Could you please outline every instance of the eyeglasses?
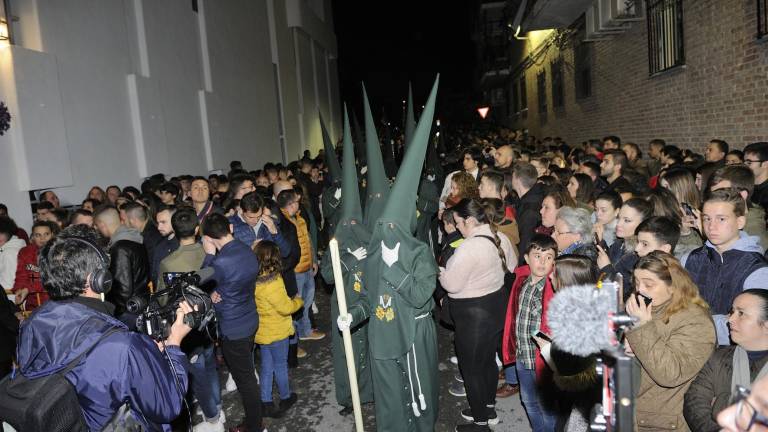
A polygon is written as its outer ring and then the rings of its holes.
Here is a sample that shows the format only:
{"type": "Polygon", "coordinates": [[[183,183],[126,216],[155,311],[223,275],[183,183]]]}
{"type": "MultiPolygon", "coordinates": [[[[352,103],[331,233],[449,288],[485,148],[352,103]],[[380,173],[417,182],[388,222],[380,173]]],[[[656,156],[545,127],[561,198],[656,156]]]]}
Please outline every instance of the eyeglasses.
{"type": "Polygon", "coordinates": [[[755,163],[759,164],[767,161],[763,160],[758,160],[744,159],[744,163],[749,165],[750,164],[755,163]]]}
{"type": "Polygon", "coordinates": [[[574,232],[561,232],[556,229],[553,232],[554,235],[561,235],[570,234],[574,232]]]}
{"type": "Polygon", "coordinates": [[[768,416],[766,416],[757,411],[753,405],[749,402],[750,390],[742,386],[736,386],[737,395],[736,396],[738,400],[736,410],[735,424],[738,430],[744,432],[748,432],[756,424],[764,426],[768,426],[768,416]]]}

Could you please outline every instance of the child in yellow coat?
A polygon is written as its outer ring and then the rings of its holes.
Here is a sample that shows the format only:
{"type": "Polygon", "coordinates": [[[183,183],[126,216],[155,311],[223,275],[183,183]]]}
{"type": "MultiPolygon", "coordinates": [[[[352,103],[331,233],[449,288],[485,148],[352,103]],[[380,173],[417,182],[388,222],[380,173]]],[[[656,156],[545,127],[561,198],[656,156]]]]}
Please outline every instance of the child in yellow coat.
{"type": "Polygon", "coordinates": [[[303,300],[297,296],[293,298],[288,297],[281,274],[281,256],[277,245],[270,241],[260,241],[255,250],[260,266],[260,270],[255,287],[255,300],[259,318],[259,325],[254,342],[260,346],[261,356],[261,398],[264,417],[279,417],[297,401],[297,394],[290,391],[288,372],[288,359],[289,337],[295,333],[291,316],[295,312],[303,307],[303,300]],[[273,383],[273,374],[278,387],[280,399],[279,407],[274,406],[272,397],[273,383]]]}

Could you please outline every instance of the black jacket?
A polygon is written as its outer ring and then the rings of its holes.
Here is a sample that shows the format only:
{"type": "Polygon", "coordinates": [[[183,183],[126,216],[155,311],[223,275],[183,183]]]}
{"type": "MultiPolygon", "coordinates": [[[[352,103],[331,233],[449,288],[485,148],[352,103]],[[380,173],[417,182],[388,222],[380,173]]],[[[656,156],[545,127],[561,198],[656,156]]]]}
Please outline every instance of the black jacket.
{"type": "MultiPolygon", "coordinates": [[[[19,310],[17,306],[7,298],[4,294],[0,298],[0,368],[4,364],[9,364],[10,360],[15,356],[17,335],[19,330],[19,322],[15,315],[19,310]]],[[[0,370],[0,375],[9,371],[0,370]]],[[[0,286],[0,290],[2,290],[3,286],[0,286]]]]}
{"type": "MultiPolygon", "coordinates": [[[[154,257],[154,253],[157,246],[165,239],[160,233],[155,225],[150,221],[145,225],[144,229],[141,233],[143,240],[143,244],[147,251],[147,255],[150,259],[154,257]]],[[[150,261],[150,274],[154,275],[157,269],[152,267],[152,263],[150,261]]]]}
{"type": "Polygon", "coordinates": [[[281,273],[286,288],[286,292],[289,297],[294,297],[298,292],[298,288],[296,282],[294,268],[299,262],[301,257],[301,248],[298,239],[296,228],[292,222],[288,220],[282,212],[278,210],[277,214],[280,233],[283,237],[291,246],[291,252],[287,257],[283,257],[282,262],[283,270],[281,273]]]}
{"type": "MultiPolygon", "coordinates": [[[[137,295],[148,296],[149,264],[147,251],[142,243],[126,238],[122,237],[112,237],[114,241],[109,248],[110,260],[110,269],[113,279],[112,287],[106,298],[116,307],[114,316],[121,318],[126,312],[126,304],[129,298],[137,295]]],[[[135,323],[123,321],[130,325],[135,323]]]]}
{"type": "MultiPolygon", "coordinates": [[[[731,382],[733,370],[733,354],[736,346],[728,346],[717,349],[712,355],[691,384],[685,395],[683,413],[690,430],[698,432],[715,432],[721,430],[716,421],[717,414],[731,404],[731,382]]],[[[749,361],[750,379],[754,380],[768,359],[768,355],[761,358],[749,361]]]]}
{"type": "Polygon", "coordinates": [[[543,184],[537,183],[515,203],[516,218],[518,225],[520,236],[520,241],[518,249],[520,252],[520,264],[524,266],[525,262],[524,257],[529,243],[532,237],[535,233],[535,229],[541,224],[541,215],[540,213],[542,202],[546,194],[543,184]]]}

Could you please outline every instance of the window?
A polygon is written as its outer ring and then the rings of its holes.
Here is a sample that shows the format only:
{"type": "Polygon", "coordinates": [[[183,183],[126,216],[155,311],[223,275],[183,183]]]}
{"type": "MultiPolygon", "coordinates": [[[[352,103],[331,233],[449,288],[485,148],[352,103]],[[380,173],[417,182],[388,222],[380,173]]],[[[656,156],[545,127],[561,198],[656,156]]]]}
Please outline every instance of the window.
{"type": "Polygon", "coordinates": [[[649,73],[652,75],[684,64],[684,42],[683,33],[682,0],[648,0],[647,5],[648,37],[649,49],[649,73]]]}
{"type": "Polygon", "coordinates": [[[553,109],[564,108],[564,99],[563,76],[563,62],[562,58],[559,58],[550,64],[551,71],[552,83],[552,99],[553,109]]]}
{"type": "Polygon", "coordinates": [[[756,0],[757,4],[757,27],[758,25],[757,38],[759,39],[768,38],[768,0],[756,0]]]}
{"type": "Polygon", "coordinates": [[[522,111],[524,118],[527,114],[527,107],[528,109],[527,100],[527,91],[525,74],[523,73],[520,78],[519,84],[520,106],[520,111],[522,111]]]}
{"type": "Polygon", "coordinates": [[[537,74],[537,88],[538,106],[538,110],[541,120],[544,121],[546,120],[547,108],[546,81],[546,72],[542,71],[537,74]]]}
{"type": "Polygon", "coordinates": [[[574,49],[574,73],[575,95],[577,100],[587,98],[592,95],[592,77],[591,70],[593,54],[593,44],[590,42],[582,42],[577,44],[574,49]]]}

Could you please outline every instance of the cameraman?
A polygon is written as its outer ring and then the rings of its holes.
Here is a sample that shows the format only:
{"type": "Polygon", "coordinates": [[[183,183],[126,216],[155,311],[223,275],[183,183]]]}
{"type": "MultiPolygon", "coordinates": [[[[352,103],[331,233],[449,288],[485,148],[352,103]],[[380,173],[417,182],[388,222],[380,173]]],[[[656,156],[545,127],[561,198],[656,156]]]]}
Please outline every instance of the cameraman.
{"type": "Polygon", "coordinates": [[[66,229],[41,252],[40,262],[42,283],[48,291],[52,300],[40,307],[32,317],[22,323],[18,348],[18,361],[21,373],[31,379],[46,376],[61,370],[70,362],[89,348],[107,331],[119,330],[100,342],[65,376],[75,389],[86,421],[90,430],[101,430],[110,424],[133,424],[149,430],[170,430],[169,423],[179,415],[187,385],[187,359],[178,346],[191,328],[183,323],[184,314],[191,311],[185,303],[177,312],[177,318],[164,345],[157,344],[147,336],[127,330],[126,325],[113,317],[114,306],[102,300],[103,291],[108,291],[110,283],[101,283],[112,277],[107,274],[103,279],[97,275],[108,272],[109,264],[106,253],[97,246],[97,234],[93,229],[83,225],[76,225],[66,229]]]}

